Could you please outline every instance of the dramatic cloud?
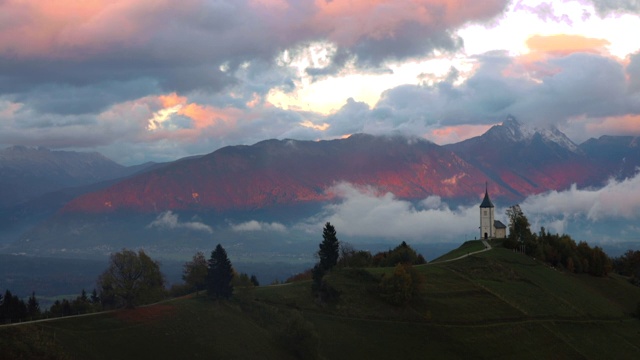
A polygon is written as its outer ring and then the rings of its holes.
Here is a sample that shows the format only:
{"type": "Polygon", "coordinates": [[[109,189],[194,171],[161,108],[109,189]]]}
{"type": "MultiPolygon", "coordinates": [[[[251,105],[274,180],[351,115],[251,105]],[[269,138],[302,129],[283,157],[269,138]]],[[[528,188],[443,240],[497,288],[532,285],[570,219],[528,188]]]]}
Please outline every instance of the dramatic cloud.
{"type": "MultiPolygon", "coordinates": [[[[489,125],[502,122],[510,114],[514,114],[522,121],[540,126],[557,125],[578,142],[603,134],[619,134],[621,126],[631,134],[640,135],[634,114],[640,114],[640,94],[632,88],[635,80],[635,68],[629,70],[634,77],[626,76],[624,64],[608,57],[584,51],[575,52],[568,48],[567,53],[553,55],[554,50],[546,53],[545,58],[538,61],[514,59],[502,53],[486,54],[478,59],[478,68],[472,76],[458,86],[449,81],[444,81],[431,85],[405,85],[385,92],[376,106],[370,110],[365,104],[350,101],[336,114],[328,118],[330,134],[362,132],[377,133],[399,132],[409,134],[420,134],[437,142],[449,131],[480,134],[489,125]],[[605,122],[613,126],[596,128],[595,124],[609,118],[616,119],[616,124],[605,122]]],[[[575,46],[589,48],[599,42],[582,39],[586,42],[575,46]]],[[[548,49],[555,48],[552,43],[548,49]]]]}
{"type": "Polygon", "coordinates": [[[480,2],[472,0],[287,0],[187,1],[124,0],[60,1],[0,0],[0,147],[17,144],[77,150],[96,150],[127,165],[151,160],[162,161],[211,152],[225,145],[250,144],[269,138],[330,139],[358,132],[418,134],[439,143],[458,141],[478,134],[512,114],[523,122],[557,124],[577,142],[603,134],[638,133],[632,123],[640,114],[640,64],[638,46],[631,35],[640,31],[636,1],[591,1],[493,0],[480,2]]]}
{"type": "Polygon", "coordinates": [[[162,213],[153,221],[148,225],[149,228],[170,229],[185,229],[195,231],[199,231],[209,233],[213,233],[213,229],[209,226],[201,222],[196,221],[186,222],[180,222],[177,214],[175,214],[171,211],[167,211],[162,213]]]}

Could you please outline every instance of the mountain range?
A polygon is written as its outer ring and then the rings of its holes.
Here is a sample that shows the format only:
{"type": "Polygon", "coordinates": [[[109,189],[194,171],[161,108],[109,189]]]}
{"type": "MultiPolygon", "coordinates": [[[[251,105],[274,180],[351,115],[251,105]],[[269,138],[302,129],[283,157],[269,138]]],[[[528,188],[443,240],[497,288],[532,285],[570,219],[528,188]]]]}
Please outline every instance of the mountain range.
{"type": "Polygon", "coordinates": [[[569,188],[573,184],[583,187],[600,187],[610,178],[621,179],[635,175],[640,163],[640,150],[637,137],[604,136],[577,145],[557,129],[531,129],[510,116],[503,124],[494,126],[484,134],[455,144],[441,146],[420,138],[356,134],[344,139],[324,141],[266,140],[251,146],[229,146],[205,155],[187,158],[164,164],[147,164],[136,167],[123,167],[96,153],[86,154],[13,147],[0,152],[1,189],[5,206],[0,212],[0,224],[13,232],[0,231],[5,243],[21,238],[18,243],[31,249],[57,238],[58,247],[74,238],[77,245],[84,242],[98,248],[111,237],[118,237],[123,241],[119,246],[127,245],[126,239],[143,236],[138,229],[124,236],[125,230],[147,228],[161,214],[183,214],[193,220],[191,224],[231,222],[245,214],[268,214],[271,221],[283,215],[298,217],[309,214],[299,210],[307,207],[316,212],[322,205],[338,199],[333,186],[343,183],[372,188],[380,194],[391,193],[401,200],[419,201],[435,194],[452,204],[472,204],[478,201],[487,186],[494,200],[515,203],[530,195],[569,188]],[[40,207],[37,227],[27,220],[40,207]],[[47,198],[58,199],[42,210],[47,198]],[[58,189],[58,197],[43,193],[58,189]],[[65,187],[76,186],[74,191],[60,190],[65,187]],[[121,225],[136,220],[138,225],[121,225]],[[16,218],[17,208],[22,216],[16,218]]]}
{"type": "Polygon", "coordinates": [[[495,126],[481,136],[450,145],[440,146],[423,139],[397,136],[376,136],[357,134],[345,139],[325,141],[267,140],[251,146],[230,146],[207,155],[173,163],[122,181],[106,189],[78,197],[64,207],[63,212],[106,213],[121,210],[140,212],[155,212],[169,210],[250,210],[328,201],[336,195],[326,191],[337,183],[346,182],[361,186],[373,186],[382,193],[389,192],[402,199],[420,200],[432,195],[456,202],[475,201],[488,183],[491,196],[517,202],[530,195],[553,190],[563,190],[575,183],[581,187],[602,185],[608,178],[632,176],[640,162],[640,150],[637,138],[621,137],[605,137],[590,140],[578,146],[557,129],[529,129],[511,117],[501,125],[495,126]]]}

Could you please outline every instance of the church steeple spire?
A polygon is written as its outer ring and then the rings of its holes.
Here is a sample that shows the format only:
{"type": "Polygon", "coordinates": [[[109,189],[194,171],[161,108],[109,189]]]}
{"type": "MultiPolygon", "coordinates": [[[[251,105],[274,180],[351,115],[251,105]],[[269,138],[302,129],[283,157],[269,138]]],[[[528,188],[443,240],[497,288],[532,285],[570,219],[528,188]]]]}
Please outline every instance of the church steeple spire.
{"type": "Polygon", "coordinates": [[[486,182],[485,187],[485,195],[483,200],[480,206],[480,208],[494,208],[494,206],[489,197],[488,190],[488,182],[486,182]]]}
{"type": "Polygon", "coordinates": [[[495,225],[494,210],[494,206],[490,199],[488,192],[488,181],[485,185],[485,193],[484,198],[480,206],[480,234],[481,238],[486,239],[494,238],[495,234],[495,225]]]}

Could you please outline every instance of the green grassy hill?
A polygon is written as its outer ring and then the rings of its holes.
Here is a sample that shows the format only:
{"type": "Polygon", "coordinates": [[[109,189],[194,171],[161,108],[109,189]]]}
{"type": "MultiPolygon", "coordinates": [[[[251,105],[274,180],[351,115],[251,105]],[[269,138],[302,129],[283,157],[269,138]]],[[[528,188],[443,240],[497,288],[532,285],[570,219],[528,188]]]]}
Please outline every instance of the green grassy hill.
{"type": "MultiPolygon", "coordinates": [[[[328,275],[327,282],[340,294],[336,299],[320,306],[311,294],[309,282],[262,287],[251,290],[237,290],[234,300],[227,302],[213,302],[201,297],[184,298],[149,307],[90,316],[0,328],[0,348],[5,354],[27,354],[27,358],[87,358],[92,359],[163,358],[249,358],[273,359],[302,358],[349,359],[357,358],[382,359],[398,358],[409,359],[439,358],[546,359],[640,359],[640,320],[633,316],[640,301],[640,290],[616,275],[602,278],[560,272],[530,258],[501,248],[497,248],[456,261],[435,263],[416,267],[427,279],[422,294],[405,307],[388,305],[378,294],[377,285],[383,273],[391,273],[394,269],[341,269],[328,275]]],[[[478,244],[467,244],[463,246],[476,248],[478,244]]]]}

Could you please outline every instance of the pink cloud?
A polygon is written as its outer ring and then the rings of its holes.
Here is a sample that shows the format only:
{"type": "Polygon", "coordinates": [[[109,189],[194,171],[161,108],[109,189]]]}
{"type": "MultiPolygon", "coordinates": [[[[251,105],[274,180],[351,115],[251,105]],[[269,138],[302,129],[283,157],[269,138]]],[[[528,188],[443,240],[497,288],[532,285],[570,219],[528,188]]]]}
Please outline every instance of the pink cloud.
{"type": "Polygon", "coordinates": [[[212,106],[193,103],[189,103],[187,98],[183,96],[178,96],[175,92],[168,95],[162,95],[158,97],[161,103],[164,108],[171,108],[177,105],[181,105],[176,114],[185,116],[189,118],[193,121],[193,128],[200,129],[215,126],[233,127],[236,121],[242,114],[241,110],[234,108],[217,108],[212,106]]]}
{"type": "Polygon", "coordinates": [[[0,2],[0,54],[9,54],[20,57],[45,56],[64,58],[85,56],[103,52],[113,45],[131,46],[145,42],[150,36],[155,28],[161,26],[163,17],[180,13],[182,9],[187,8],[195,1],[189,0],[176,3],[169,1],[143,0],[74,0],[52,1],[26,0],[8,0],[0,2]]]}
{"type": "Polygon", "coordinates": [[[578,35],[557,34],[548,36],[536,35],[530,37],[526,42],[530,52],[515,58],[513,64],[505,69],[502,74],[507,77],[519,77],[526,75],[538,79],[555,75],[563,71],[557,66],[552,64],[550,60],[567,56],[576,53],[582,53],[597,54],[606,56],[608,53],[605,47],[611,44],[605,39],[591,38],[578,35]]]}
{"type": "Polygon", "coordinates": [[[447,28],[459,26],[470,20],[487,19],[499,13],[505,7],[505,1],[500,0],[476,1],[452,0],[349,0],[337,1],[315,0],[317,12],[311,21],[312,27],[328,35],[329,39],[343,46],[351,46],[363,37],[371,37],[375,39],[388,38],[393,38],[400,27],[408,22],[417,23],[424,26],[435,26],[447,28]]]}
{"type": "Polygon", "coordinates": [[[589,133],[615,135],[640,135],[640,115],[630,114],[632,115],[627,115],[615,117],[609,117],[602,119],[586,120],[585,128],[589,133]]]}

